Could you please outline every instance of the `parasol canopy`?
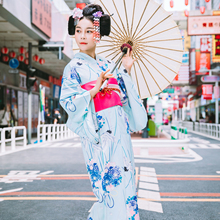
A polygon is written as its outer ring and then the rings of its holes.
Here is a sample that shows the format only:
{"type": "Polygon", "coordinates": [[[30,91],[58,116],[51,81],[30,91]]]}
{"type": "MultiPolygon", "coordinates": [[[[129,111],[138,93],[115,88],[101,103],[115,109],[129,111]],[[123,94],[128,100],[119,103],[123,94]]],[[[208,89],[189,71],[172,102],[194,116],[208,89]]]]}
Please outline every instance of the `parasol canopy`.
{"type": "MultiPolygon", "coordinates": [[[[132,45],[133,57],[138,59],[134,64],[132,68],[131,75],[133,80],[137,86],[139,94],[142,99],[152,96],[161,92],[169,85],[170,85],[178,73],[182,62],[182,57],[183,47],[182,42],[183,40],[178,27],[175,22],[171,17],[171,14],[162,8],[162,4],[160,5],[153,0],[96,0],[95,3],[101,5],[104,11],[110,15],[114,14],[111,18],[111,35],[102,37],[101,43],[97,45],[96,53],[99,54],[116,62],[120,59],[121,53],[121,46],[125,43],[132,45]]],[[[75,42],[73,50],[77,51],[77,45],[75,42]]]]}

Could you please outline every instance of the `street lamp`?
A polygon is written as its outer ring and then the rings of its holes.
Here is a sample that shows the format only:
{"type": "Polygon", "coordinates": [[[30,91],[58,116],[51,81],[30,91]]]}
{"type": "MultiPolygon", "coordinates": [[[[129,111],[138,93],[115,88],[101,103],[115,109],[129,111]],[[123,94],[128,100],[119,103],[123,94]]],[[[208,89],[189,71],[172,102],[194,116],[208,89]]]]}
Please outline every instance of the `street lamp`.
{"type": "MultiPolygon", "coordinates": [[[[212,72],[216,73],[220,73],[220,67],[218,66],[212,69],[208,69],[205,67],[201,68],[198,72],[200,73],[204,73],[209,72],[210,77],[212,74],[212,72]]],[[[219,111],[218,101],[218,97],[216,97],[215,102],[215,121],[217,125],[219,122],[219,113],[218,109],[219,111]]],[[[215,82],[215,87],[218,88],[218,81],[215,82]]]]}

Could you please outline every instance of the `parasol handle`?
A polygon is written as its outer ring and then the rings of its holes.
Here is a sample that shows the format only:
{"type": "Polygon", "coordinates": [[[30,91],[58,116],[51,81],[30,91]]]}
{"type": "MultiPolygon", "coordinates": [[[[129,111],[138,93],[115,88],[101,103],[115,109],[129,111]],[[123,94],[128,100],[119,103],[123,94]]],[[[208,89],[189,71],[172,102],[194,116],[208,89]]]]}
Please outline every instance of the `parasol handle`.
{"type": "MultiPolygon", "coordinates": [[[[120,62],[125,54],[126,54],[129,47],[130,51],[132,51],[132,47],[128,44],[123,44],[121,48],[122,54],[120,58],[115,65],[111,72],[112,73],[113,73],[120,62]]],[[[104,88],[108,82],[109,78],[107,78],[102,85],[99,91],[101,92],[104,88]]]]}

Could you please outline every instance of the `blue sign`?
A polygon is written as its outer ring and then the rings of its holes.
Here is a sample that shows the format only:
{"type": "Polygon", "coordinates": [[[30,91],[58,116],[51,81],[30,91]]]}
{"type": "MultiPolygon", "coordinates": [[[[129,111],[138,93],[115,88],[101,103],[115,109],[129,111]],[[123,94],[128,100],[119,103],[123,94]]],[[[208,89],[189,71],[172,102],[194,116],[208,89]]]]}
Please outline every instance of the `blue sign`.
{"type": "Polygon", "coordinates": [[[19,62],[15,57],[13,60],[12,58],[9,62],[9,66],[14,69],[18,67],[19,66],[19,62]]]}

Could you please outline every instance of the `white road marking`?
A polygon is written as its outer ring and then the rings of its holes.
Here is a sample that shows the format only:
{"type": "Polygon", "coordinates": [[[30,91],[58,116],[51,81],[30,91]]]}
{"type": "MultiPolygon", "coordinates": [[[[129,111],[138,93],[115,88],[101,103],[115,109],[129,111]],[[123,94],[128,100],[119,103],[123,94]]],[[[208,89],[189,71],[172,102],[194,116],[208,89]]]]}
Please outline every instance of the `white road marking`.
{"type": "Polygon", "coordinates": [[[156,173],[150,172],[141,171],[141,175],[151,176],[156,177],[156,173]]]}
{"type": "Polygon", "coordinates": [[[141,172],[142,171],[155,172],[155,168],[147,167],[140,167],[141,172]]]}
{"type": "Polygon", "coordinates": [[[195,144],[189,144],[188,146],[191,148],[197,148],[199,147],[195,144]]]}
{"type": "Polygon", "coordinates": [[[2,194],[14,192],[20,191],[24,188],[18,188],[16,189],[9,190],[1,191],[0,190],[0,194],[2,194]]]}
{"type": "Polygon", "coordinates": [[[217,174],[220,174],[220,171],[216,171],[217,174]]]}
{"type": "Polygon", "coordinates": [[[212,148],[220,148],[220,145],[214,144],[210,144],[208,145],[212,148]]]}
{"type": "Polygon", "coordinates": [[[150,190],[159,191],[159,187],[158,184],[154,184],[145,182],[140,182],[139,184],[139,188],[147,189],[150,190]]]}
{"type": "Polygon", "coordinates": [[[152,202],[140,199],[138,199],[138,205],[139,209],[143,209],[144,210],[156,212],[163,213],[163,211],[161,203],[156,202],[152,202]]]}
{"type": "Polygon", "coordinates": [[[208,144],[211,142],[203,139],[202,139],[194,137],[189,139],[199,143],[208,144]]]}
{"type": "Polygon", "coordinates": [[[163,213],[163,211],[161,203],[148,201],[146,200],[160,200],[160,197],[159,188],[158,184],[153,184],[148,182],[153,182],[158,183],[157,178],[151,176],[156,176],[156,173],[154,168],[148,167],[140,167],[140,178],[138,194],[139,199],[138,200],[138,205],[139,209],[147,210],[150,211],[163,213]],[[141,176],[143,175],[149,175],[147,176],[141,176]],[[146,181],[147,182],[142,182],[142,181],[146,181]],[[143,199],[139,198],[142,197],[143,199]],[[154,192],[157,191],[159,192],[154,192]]]}
{"type": "Polygon", "coordinates": [[[196,144],[201,148],[208,148],[208,146],[204,144],[196,144]]]}
{"type": "Polygon", "coordinates": [[[154,183],[158,183],[158,182],[157,178],[145,176],[140,176],[140,181],[142,181],[154,183]]]}
{"type": "Polygon", "coordinates": [[[135,163],[172,163],[189,162],[193,162],[202,160],[203,158],[191,149],[188,149],[188,153],[187,153],[183,155],[150,155],[146,157],[144,157],[140,159],[140,156],[136,155],[135,156],[135,163]]]}
{"type": "Polygon", "coordinates": [[[160,193],[159,192],[155,192],[146,190],[139,189],[138,192],[138,196],[144,198],[156,200],[160,200],[160,193]]]}

